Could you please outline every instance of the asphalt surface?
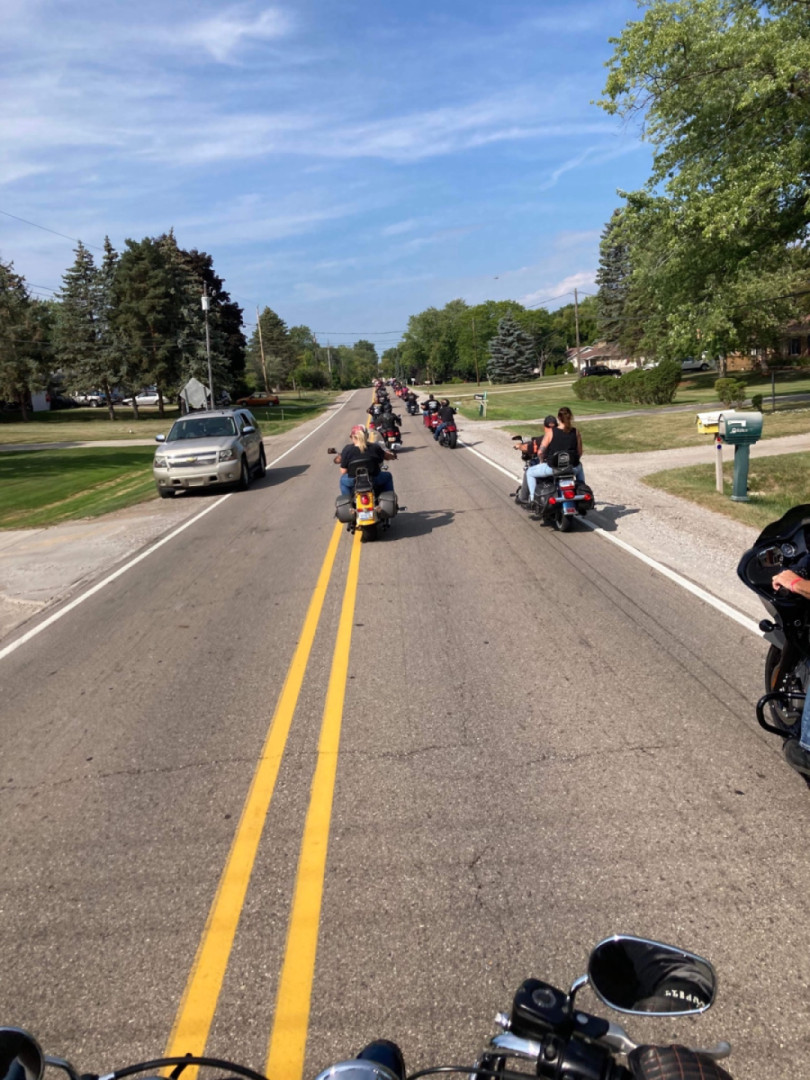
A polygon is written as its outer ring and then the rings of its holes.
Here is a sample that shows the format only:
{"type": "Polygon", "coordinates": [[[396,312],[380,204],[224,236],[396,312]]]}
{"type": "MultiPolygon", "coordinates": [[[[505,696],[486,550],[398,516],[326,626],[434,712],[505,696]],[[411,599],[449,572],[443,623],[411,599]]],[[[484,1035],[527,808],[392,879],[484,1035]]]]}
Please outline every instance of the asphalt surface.
{"type": "MultiPolygon", "coordinates": [[[[713,960],[721,977],[718,1004],[702,1019],[625,1021],[633,1037],[707,1044],[728,1038],[734,1077],[792,1078],[806,1038],[808,966],[802,919],[810,875],[804,856],[810,792],[752,718],[766,649],[757,635],[602,535],[581,526],[563,536],[534,522],[509,499],[514,483],[471,450],[497,461],[512,452],[504,436],[470,425],[467,449],[440,449],[415,419],[404,422],[405,450],[392,466],[403,510],[383,539],[361,550],[307,1046],[306,1076],[381,1034],[401,1041],[410,1066],[472,1061],[521,980],[531,974],[565,986],[584,970],[589,947],[613,931],[636,932],[693,948],[713,960]]],[[[33,606],[0,642],[8,646],[181,523],[188,527],[1,660],[3,666],[0,866],[4,978],[0,983],[0,1017],[35,1030],[48,1049],[98,1071],[160,1052],[166,1043],[334,527],[331,514],[338,474],[325,449],[342,443],[365,403],[357,396],[298,448],[301,432],[268,444],[268,461],[291,451],[247,492],[159,503],[59,540],[51,529],[4,543],[0,566],[6,596],[33,606]],[[40,545],[26,570],[24,545],[40,545]]],[[[343,610],[352,539],[342,534],[207,1047],[262,1069],[287,945],[286,930],[329,675],[343,610]]],[[[627,469],[585,458],[605,531],[630,541],[649,511],[627,469]]],[[[736,606],[726,591],[744,539],[702,512],[687,576],[736,606]]],[[[657,501],[648,556],[669,560],[664,533],[678,550],[693,518],[681,505],[673,522],[657,501]]]]}

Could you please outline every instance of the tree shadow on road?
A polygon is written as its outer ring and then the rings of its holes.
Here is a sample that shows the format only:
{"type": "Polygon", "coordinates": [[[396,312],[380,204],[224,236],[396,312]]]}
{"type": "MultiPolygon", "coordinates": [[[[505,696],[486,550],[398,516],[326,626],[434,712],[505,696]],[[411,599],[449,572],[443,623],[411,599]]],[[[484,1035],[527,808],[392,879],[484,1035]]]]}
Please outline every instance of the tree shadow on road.
{"type": "Polygon", "coordinates": [[[409,512],[403,508],[393,521],[390,529],[386,535],[387,539],[394,540],[402,540],[430,534],[434,529],[452,524],[455,516],[454,511],[427,511],[409,512]]]}
{"type": "Polygon", "coordinates": [[[599,505],[593,512],[595,518],[598,519],[598,523],[607,531],[616,531],[618,520],[623,517],[639,513],[642,508],[636,507],[629,507],[624,504],[612,504],[608,503],[599,505]]]}

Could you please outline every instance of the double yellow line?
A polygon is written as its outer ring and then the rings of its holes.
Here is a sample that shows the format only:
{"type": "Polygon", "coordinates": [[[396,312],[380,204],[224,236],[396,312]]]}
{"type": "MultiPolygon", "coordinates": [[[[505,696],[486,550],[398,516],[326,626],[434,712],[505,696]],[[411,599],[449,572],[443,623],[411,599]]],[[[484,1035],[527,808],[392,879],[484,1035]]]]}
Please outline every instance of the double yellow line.
{"type": "MultiPolygon", "coordinates": [[[[307,612],[300,640],[290,665],[188,979],[165,1055],[204,1054],[257,852],[334,565],[343,525],[336,523],[307,612]]],[[[285,952],[266,1067],[267,1076],[284,1075],[285,1080],[295,1080],[302,1075],[336,771],[360,559],[360,534],[354,536],[330,675],[299,861],[285,952]]]]}

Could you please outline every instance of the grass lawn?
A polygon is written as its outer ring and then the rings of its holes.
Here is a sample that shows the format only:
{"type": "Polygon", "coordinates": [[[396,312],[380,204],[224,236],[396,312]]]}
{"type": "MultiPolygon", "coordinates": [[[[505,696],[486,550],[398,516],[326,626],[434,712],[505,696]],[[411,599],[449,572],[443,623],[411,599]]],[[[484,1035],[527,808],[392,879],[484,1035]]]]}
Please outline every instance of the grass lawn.
{"type": "MultiPolygon", "coordinates": [[[[715,438],[711,435],[697,433],[696,411],[691,411],[680,413],[663,413],[610,420],[589,420],[581,425],[583,444],[587,452],[601,454],[641,452],[701,445],[711,445],[715,438]]],[[[786,407],[774,413],[765,410],[762,437],[766,439],[810,432],[810,407],[792,408],[786,407]]]]}
{"type": "Polygon", "coordinates": [[[84,517],[94,517],[135,504],[156,496],[151,467],[153,452],[151,447],[121,447],[117,448],[88,448],[57,450],[13,451],[0,453],[0,529],[18,529],[39,527],[84,517]]]}
{"type": "Polygon", "coordinates": [[[733,483],[733,462],[724,463],[724,495],[715,490],[715,465],[703,465],[664,471],[646,476],[642,480],[647,485],[683,498],[758,529],[779,518],[793,506],[810,502],[810,472],[805,454],[789,454],[760,459],[750,459],[748,486],[749,503],[732,502],[730,497],[733,483]]]}
{"type": "MultiPolygon", "coordinates": [[[[175,407],[166,407],[164,419],[159,416],[157,408],[148,407],[139,409],[140,416],[136,422],[132,409],[124,406],[116,406],[117,419],[111,422],[105,409],[83,408],[36,413],[33,419],[24,424],[19,418],[19,413],[0,413],[0,444],[75,443],[140,439],[153,440],[156,434],[167,432],[180,411],[175,407]]],[[[281,397],[280,406],[252,409],[264,435],[279,434],[320,413],[335,400],[336,393],[315,393],[301,397],[290,393],[281,397]]]]}

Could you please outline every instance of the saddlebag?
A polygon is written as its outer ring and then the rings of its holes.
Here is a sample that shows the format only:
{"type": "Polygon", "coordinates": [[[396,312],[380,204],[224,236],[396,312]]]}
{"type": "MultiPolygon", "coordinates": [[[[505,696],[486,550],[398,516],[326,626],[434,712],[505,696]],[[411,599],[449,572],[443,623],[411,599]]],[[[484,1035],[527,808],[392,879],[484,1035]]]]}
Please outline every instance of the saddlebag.
{"type": "Polygon", "coordinates": [[[335,515],[340,522],[344,524],[351,524],[355,519],[354,501],[352,496],[340,495],[336,500],[336,504],[335,515]]]}
{"type": "Polygon", "coordinates": [[[378,512],[381,518],[386,519],[392,518],[396,515],[398,508],[397,498],[395,492],[389,491],[380,492],[377,505],[378,512]]]}
{"type": "Polygon", "coordinates": [[[576,495],[582,495],[589,494],[591,498],[587,501],[577,501],[577,509],[579,513],[584,515],[588,510],[594,508],[594,499],[592,490],[586,483],[577,483],[576,488],[576,495]]]}

